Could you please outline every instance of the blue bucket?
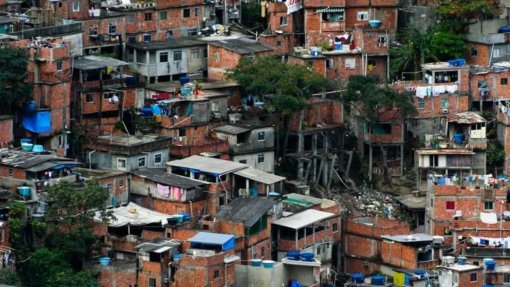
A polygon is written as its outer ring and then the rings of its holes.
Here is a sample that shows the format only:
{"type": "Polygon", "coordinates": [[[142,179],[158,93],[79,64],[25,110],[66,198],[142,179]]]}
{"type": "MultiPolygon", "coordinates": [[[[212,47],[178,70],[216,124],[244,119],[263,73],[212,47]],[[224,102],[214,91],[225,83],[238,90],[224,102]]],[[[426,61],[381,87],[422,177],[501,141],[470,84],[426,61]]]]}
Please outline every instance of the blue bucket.
{"type": "Polygon", "coordinates": [[[251,262],[251,266],[256,267],[260,267],[262,263],[262,260],[260,259],[251,259],[250,262],[251,262]]]}
{"type": "Polygon", "coordinates": [[[31,196],[31,188],[27,186],[21,186],[17,188],[18,193],[24,198],[27,198],[31,196]]]}
{"type": "Polygon", "coordinates": [[[104,256],[105,257],[100,257],[98,260],[101,265],[106,266],[110,264],[111,260],[111,258],[110,257],[104,256]]]}
{"type": "Polygon", "coordinates": [[[313,262],[314,260],[314,255],[315,257],[314,253],[301,253],[301,256],[300,257],[302,261],[309,262],[313,262]]]}
{"type": "Polygon", "coordinates": [[[363,273],[355,273],[351,274],[351,281],[355,283],[364,283],[364,281],[365,277],[363,273]]]}
{"type": "Polygon", "coordinates": [[[372,285],[381,286],[385,284],[385,276],[383,275],[375,275],[371,277],[371,283],[372,285]]]}
{"type": "Polygon", "coordinates": [[[264,260],[263,262],[262,260],[263,267],[266,268],[272,268],[275,262],[271,260],[264,260]]]}
{"type": "Polygon", "coordinates": [[[292,260],[296,260],[296,261],[300,259],[301,254],[300,251],[290,251],[288,252],[287,253],[287,259],[292,260]]]}
{"type": "Polygon", "coordinates": [[[175,262],[179,262],[181,258],[181,254],[179,253],[177,253],[173,255],[173,261],[175,262]]]}

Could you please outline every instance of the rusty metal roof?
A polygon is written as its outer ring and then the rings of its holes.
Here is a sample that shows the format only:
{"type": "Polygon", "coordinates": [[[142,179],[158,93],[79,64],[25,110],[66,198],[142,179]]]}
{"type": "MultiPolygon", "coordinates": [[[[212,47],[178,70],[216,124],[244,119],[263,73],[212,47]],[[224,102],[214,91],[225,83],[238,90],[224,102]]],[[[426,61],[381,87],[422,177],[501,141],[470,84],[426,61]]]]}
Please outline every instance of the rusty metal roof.
{"type": "Polygon", "coordinates": [[[458,113],[449,115],[448,117],[448,121],[450,122],[462,124],[470,124],[481,123],[485,123],[486,121],[479,113],[475,112],[461,112],[463,113],[458,113]]]}

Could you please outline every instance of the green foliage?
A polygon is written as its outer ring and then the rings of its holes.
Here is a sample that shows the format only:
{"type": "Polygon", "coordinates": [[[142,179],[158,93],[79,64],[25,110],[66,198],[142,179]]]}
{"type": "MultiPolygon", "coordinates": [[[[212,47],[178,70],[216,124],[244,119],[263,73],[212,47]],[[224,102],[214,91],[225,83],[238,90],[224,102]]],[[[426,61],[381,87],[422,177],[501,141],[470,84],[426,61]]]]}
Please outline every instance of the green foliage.
{"type": "Polygon", "coordinates": [[[44,238],[46,235],[48,228],[48,224],[42,221],[33,221],[32,224],[32,230],[36,238],[44,238]]]}
{"type": "Polygon", "coordinates": [[[106,210],[109,194],[108,190],[101,186],[97,180],[95,179],[87,182],[83,188],[77,188],[70,183],[65,181],[61,181],[55,185],[51,187],[48,193],[48,200],[49,204],[47,212],[47,218],[55,220],[73,229],[79,228],[92,219],[96,211],[104,212],[106,220],[110,217],[106,210]]]}
{"type": "Polygon", "coordinates": [[[378,123],[382,113],[394,109],[397,117],[405,118],[416,114],[416,110],[413,104],[411,95],[404,93],[400,93],[385,85],[381,85],[376,77],[372,76],[366,76],[356,75],[350,77],[348,83],[346,92],[343,96],[341,100],[347,103],[351,103],[357,110],[360,117],[370,125],[378,123]]]}
{"type": "Polygon", "coordinates": [[[88,287],[94,285],[95,281],[91,273],[87,272],[74,272],[69,263],[64,258],[62,252],[55,250],[50,250],[46,248],[42,248],[36,250],[28,260],[21,264],[22,266],[21,277],[25,287],[66,287],[70,286],[77,287],[88,287]]]}
{"type": "Polygon", "coordinates": [[[306,67],[299,65],[295,65],[284,63],[277,59],[269,57],[258,57],[256,58],[243,58],[237,66],[237,67],[230,71],[229,78],[234,80],[241,86],[245,88],[246,92],[263,97],[272,106],[278,111],[288,114],[302,109],[305,105],[305,99],[310,97],[312,93],[316,93],[333,88],[332,84],[326,80],[323,76],[311,71],[306,67]]]}
{"type": "Polygon", "coordinates": [[[488,141],[486,154],[487,168],[489,172],[493,170],[495,168],[500,168],[503,166],[505,158],[505,151],[503,146],[500,142],[496,140],[491,140],[493,141],[488,141]]]}
{"type": "Polygon", "coordinates": [[[84,228],[80,228],[73,232],[66,233],[54,232],[48,234],[46,241],[46,246],[52,250],[59,250],[62,256],[67,262],[71,263],[74,269],[79,270],[81,269],[82,261],[91,258],[92,251],[97,251],[100,247],[99,238],[92,233],[89,229],[84,228]]]}
{"type": "Polygon", "coordinates": [[[10,218],[24,218],[26,214],[26,209],[27,209],[24,203],[19,201],[14,201],[10,203],[9,208],[9,214],[10,218]]]}
{"type": "Polygon", "coordinates": [[[468,18],[487,17],[491,17],[498,16],[501,12],[499,1],[495,0],[436,0],[437,5],[435,10],[438,15],[443,18],[468,18]]]}
{"type": "Polygon", "coordinates": [[[3,106],[6,110],[6,112],[11,112],[14,104],[23,102],[32,98],[32,87],[28,84],[25,81],[27,74],[28,55],[26,50],[7,46],[0,48],[0,99],[2,99],[3,106]]]}
{"type": "MultiPolygon", "coordinates": [[[[431,37],[431,33],[422,33],[418,30],[412,27],[405,36],[402,45],[394,46],[390,47],[390,56],[391,60],[390,65],[390,72],[393,78],[400,77],[402,72],[413,72],[415,77],[418,71],[421,71],[421,65],[432,58],[430,47],[431,37]]],[[[413,76],[405,75],[406,80],[410,79],[414,79],[413,76]]]]}
{"type": "Polygon", "coordinates": [[[0,283],[8,285],[17,286],[21,286],[21,281],[19,277],[13,270],[7,268],[4,268],[0,269],[0,283]]]}
{"type": "Polygon", "coordinates": [[[266,25],[260,23],[264,23],[268,22],[261,16],[261,8],[260,4],[253,2],[255,3],[249,3],[241,5],[241,14],[242,22],[244,26],[252,28],[254,33],[256,31],[260,32],[264,31],[266,25]]]}
{"type": "Polygon", "coordinates": [[[461,34],[456,34],[451,32],[445,31],[438,31],[432,34],[430,41],[430,50],[432,55],[437,59],[441,61],[445,61],[456,58],[463,58],[467,50],[467,46],[465,42],[465,36],[461,34]]]}

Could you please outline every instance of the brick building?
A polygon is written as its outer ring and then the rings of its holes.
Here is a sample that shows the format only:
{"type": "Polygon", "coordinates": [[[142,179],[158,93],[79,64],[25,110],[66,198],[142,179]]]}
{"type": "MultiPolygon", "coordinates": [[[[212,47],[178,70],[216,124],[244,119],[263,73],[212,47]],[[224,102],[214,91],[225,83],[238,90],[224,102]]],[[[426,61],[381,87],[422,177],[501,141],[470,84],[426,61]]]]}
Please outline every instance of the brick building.
{"type": "Polygon", "coordinates": [[[28,49],[29,57],[27,72],[27,82],[33,85],[33,91],[34,105],[24,106],[26,107],[21,117],[24,130],[17,133],[20,136],[29,137],[41,144],[48,150],[55,152],[58,156],[66,156],[69,147],[68,136],[67,132],[71,130],[70,123],[70,107],[71,97],[70,90],[71,84],[72,64],[70,50],[70,43],[59,39],[52,39],[50,40],[23,40],[11,42],[10,45],[20,48],[28,49]]]}
{"type": "Polygon", "coordinates": [[[212,41],[208,43],[208,57],[207,74],[209,79],[216,80],[225,80],[225,77],[228,70],[236,67],[242,57],[251,57],[255,56],[260,57],[269,56],[273,54],[273,48],[259,42],[247,39],[240,38],[238,39],[232,39],[220,41],[212,41]]]}
{"type": "Polygon", "coordinates": [[[2,132],[0,135],[0,147],[4,148],[9,146],[9,144],[12,144],[14,140],[14,134],[13,123],[14,117],[10,115],[0,115],[0,129],[2,132]]]}

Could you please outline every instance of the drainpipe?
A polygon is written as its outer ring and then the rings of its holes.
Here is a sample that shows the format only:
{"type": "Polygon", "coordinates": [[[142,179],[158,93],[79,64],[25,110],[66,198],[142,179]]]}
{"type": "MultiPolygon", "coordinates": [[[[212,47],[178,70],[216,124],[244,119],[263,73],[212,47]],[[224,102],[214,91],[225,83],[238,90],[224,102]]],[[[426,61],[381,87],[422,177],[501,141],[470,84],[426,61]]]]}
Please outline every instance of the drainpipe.
{"type": "Polygon", "coordinates": [[[91,150],[93,151],[90,151],[88,155],[89,165],[89,171],[91,168],[91,155],[97,151],[95,150],[91,150]]]}
{"type": "Polygon", "coordinates": [[[194,217],[193,216],[193,206],[192,201],[188,201],[190,205],[190,218],[194,217]]]}

